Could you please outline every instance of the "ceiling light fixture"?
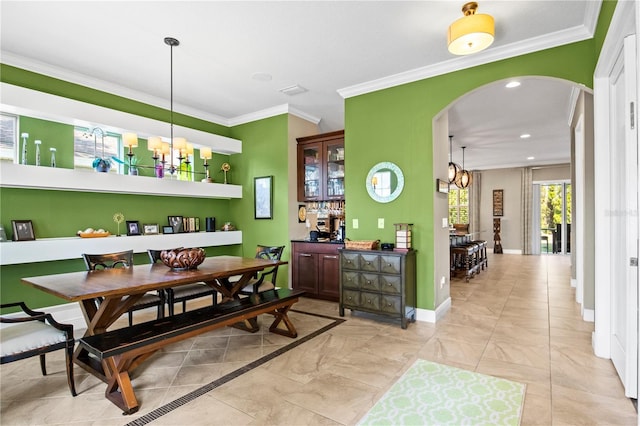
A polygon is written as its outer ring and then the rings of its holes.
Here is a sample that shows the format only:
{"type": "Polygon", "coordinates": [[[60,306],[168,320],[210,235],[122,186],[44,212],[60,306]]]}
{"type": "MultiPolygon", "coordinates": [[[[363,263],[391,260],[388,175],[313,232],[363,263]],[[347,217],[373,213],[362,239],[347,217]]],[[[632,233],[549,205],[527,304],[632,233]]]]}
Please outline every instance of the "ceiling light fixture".
{"type": "Polygon", "coordinates": [[[173,105],[173,48],[180,44],[177,39],[170,37],[164,37],[164,43],[170,46],[170,139],[169,143],[170,147],[170,163],[168,171],[172,175],[177,171],[182,171],[182,163],[185,159],[186,168],[189,169],[189,159],[187,151],[187,140],[184,138],[174,138],[173,105]],[[178,153],[178,158],[179,162],[178,167],[174,167],[174,157],[173,153],[175,149],[178,153]]]}
{"type": "Polygon", "coordinates": [[[462,170],[461,170],[455,183],[458,188],[463,189],[467,188],[471,183],[472,179],[472,176],[470,172],[465,169],[464,168],[464,152],[466,148],[465,146],[462,146],[463,161],[462,166],[462,170]]]}
{"type": "Polygon", "coordinates": [[[461,168],[458,164],[453,162],[452,157],[452,141],[453,135],[449,135],[450,143],[449,163],[448,168],[448,180],[449,184],[455,183],[456,180],[460,172],[461,168]]]}
{"type": "Polygon", "coordinates": [[[511,81],[504,86],[507,88],[513,88],[518,87],[522,84],[518,81],[511,81]]]}
{"type": "Polygon", "coordinates": [[[527,139],[531,137],[531,135],[527,133],[523,133],[525,134],[521,134],[520,137],[522,139],[527,139]]]}
{"type": "Polygon", "coordinates": [[[464,16],[451,24],[448,29],[447,38],[449,52],[456,55],[465,55],[479,52],[487,48],[493,43],[495,34],[495,26],[494,19],[491,15],[481,14],[475,14],[478,7],[477,2],[468,2],[461,8],[464,16]]]}

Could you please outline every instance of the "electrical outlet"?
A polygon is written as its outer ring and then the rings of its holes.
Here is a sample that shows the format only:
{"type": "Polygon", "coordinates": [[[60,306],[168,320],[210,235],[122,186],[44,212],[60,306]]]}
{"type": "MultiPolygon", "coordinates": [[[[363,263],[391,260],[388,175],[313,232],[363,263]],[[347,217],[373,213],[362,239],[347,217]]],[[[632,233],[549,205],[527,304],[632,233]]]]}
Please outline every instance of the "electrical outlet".
{"type": "Polygon", "coordinates": [[[384,227],[384,222],[385,222],[384,218],[378,218],[378,227],[379,229],[383,229],[384,227]]]}
{"type": "Polygon", "coordinates": [[[357,219],[353,219],[352,222],[352,228],[354,229],[358,229],[359,227],[359,220],[357,219]]]}
{"type": "Polygon", "coordinates": [[[440,285],[440,289],[444,289],[443,288],[446,282],[446,280],[445,276],[442,276],[441,279],[440,285]]]}

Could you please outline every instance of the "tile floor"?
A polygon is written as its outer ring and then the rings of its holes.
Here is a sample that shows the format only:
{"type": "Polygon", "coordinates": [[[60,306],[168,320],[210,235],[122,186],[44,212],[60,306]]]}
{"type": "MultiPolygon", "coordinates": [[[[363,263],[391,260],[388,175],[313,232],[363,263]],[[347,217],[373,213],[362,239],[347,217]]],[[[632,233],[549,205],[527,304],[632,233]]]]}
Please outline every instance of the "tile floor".
{"type": "MultiPolygon", "coordinates": [[[[490,255],[489,268],[467,283],[462,280],[451,280],[452,309],[437,325],[421,322],[410,324],[408,329],[361,314],[345,315],[347,321],[158,418],[151,424],[174,425],[301,425],[305,424],[354,425],[418,357],[525,383],[527,387],[522,425],[554,425],[583,424],[637,425],[637,416],[631,401],[626,398],[611,362],[593,356],[591,346],[593,324],[582,321],[569,282],[569,259],[565,256],[490,255]]],[[[48,356],[49,376],[42,378],[35,358],[0,366],[0,425],[124,425],[290,342],[288,338],[270,334],[248,335],[234,329],[227,328],[176,344],[157,354],[134,375],[134,385],[142,408],[135,415],[123,417],[118,409],[104,398],[104,384],[76,368],[78,396],[72,399],[66,385],[62,351],[48,356]]],[[[327,319],[293,312],[292,316],[301,336],[332,322],[327,319]]],[[[338,317],[338,304],[303,298],[296,309],[338,317]]]]}

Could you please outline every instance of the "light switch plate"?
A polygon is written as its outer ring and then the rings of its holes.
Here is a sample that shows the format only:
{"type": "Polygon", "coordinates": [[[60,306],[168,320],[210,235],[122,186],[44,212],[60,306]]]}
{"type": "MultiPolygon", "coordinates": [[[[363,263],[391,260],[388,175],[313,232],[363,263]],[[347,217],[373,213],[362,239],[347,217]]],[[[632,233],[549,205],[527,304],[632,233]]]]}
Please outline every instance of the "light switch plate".
{"type": "Polygon", "coordinates": [[[384,218],[378,218],[378,228],[383,229],[384,227],[384,222],[385,222],[384,218]]]}
{"type": "Polygon", "coordinates": [[[353,219],[352,224],[352,228],[354,229],[358,229],[359,227],[359,220],[357,219],[353,219]]]}
{"type": "Polygon", "coordinates": [[[442,218],[442,226],[443,228],[447,228],[449,227],[448,222],[448,218],[442,218]]]}

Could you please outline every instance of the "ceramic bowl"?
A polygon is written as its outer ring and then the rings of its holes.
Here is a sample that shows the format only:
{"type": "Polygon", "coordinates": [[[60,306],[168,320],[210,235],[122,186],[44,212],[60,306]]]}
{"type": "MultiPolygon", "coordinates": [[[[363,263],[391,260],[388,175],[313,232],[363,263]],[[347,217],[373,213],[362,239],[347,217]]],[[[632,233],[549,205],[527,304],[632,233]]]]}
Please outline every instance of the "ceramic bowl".
{"type": "Polygon", "coordinates": [[[177,271],[182,270],[197,269],[197,266],[203,262],[206,256],[205,250],[201,248],[178,248],[180,249],[163,250],[160,255],[160,258],[163,263],[170,268],[177,271]]]}

